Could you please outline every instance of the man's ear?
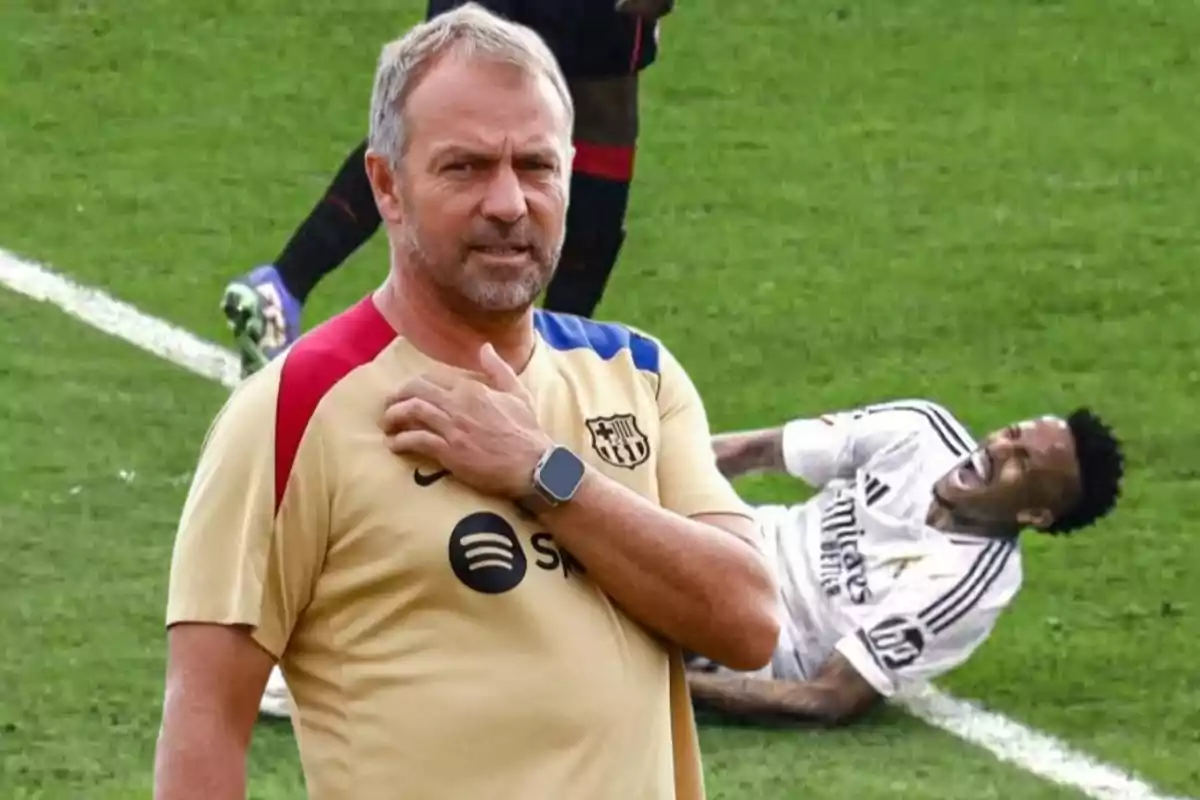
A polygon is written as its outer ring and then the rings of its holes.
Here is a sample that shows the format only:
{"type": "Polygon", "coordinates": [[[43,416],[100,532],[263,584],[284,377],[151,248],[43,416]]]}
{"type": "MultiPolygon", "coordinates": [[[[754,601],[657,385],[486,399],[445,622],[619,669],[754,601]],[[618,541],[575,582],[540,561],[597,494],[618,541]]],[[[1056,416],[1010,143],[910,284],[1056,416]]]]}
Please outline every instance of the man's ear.
{"type": "Polygon", "coordinates": [[[1040,528],[1044,528],[1050,525],[1054,520],[1054,515],[1048,508],[1038,508],[1036,509],[1026,509],[1019,512],[1016,517],[1019,524],[1024,527],[1026,526],[1040,528]]]}
{"type": "Polygon", "coordinates": [[[402,221],[403,211],[403,204],[400,197],[400,184],[396,174],[392,169],[388,158],[376,151],[368,149],[365,154],[364,165],[381,218],[385,221],[395,223],[402,221]]]}

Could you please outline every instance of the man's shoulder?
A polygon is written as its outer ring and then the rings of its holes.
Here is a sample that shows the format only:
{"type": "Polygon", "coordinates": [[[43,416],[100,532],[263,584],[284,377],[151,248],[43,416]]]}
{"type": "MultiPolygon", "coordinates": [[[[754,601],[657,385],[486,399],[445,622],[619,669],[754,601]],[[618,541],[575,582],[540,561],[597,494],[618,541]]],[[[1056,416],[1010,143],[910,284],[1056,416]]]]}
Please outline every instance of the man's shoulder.
{"type": "Polygon", "coordinates": [[[396,333],[378,312],[368,297],[303,335],[286,351],[240,385],[230,402],[252,407],[263,412],[256,415],[273,434],[277,459],[290,466],[321,405],[345,379],[360,368],[370,364],[397,338],[396,333]]]}
{"type": "Polygon", "coordinates": [[[976,448],[976,442],[964,424],[942,404],[932,400],[920,398],[904,398],[867,405],[856,412],[857,416],[871,419],[898,437],[893,449],[904,454],[903,458],[925,461],[933,468],[942,468],[946,459],[958,460],[976,448]]]}
{"type": "Polygon", "coordinates": [[[354,371],[371,363],[397,338],[397,334],[377,310],[371,298],[367,297],[306,333],[278,358],[278,386],[280,413],[303,417],[306,422],[321,400],[354,371]]]}
{"type": "Polygon", "coordinates": [[[928,425],[935,428],[951,428],[965,432],[965,426],[950,409],[938,401],[922,397],[896,397],[866,405],[857,411],[858,415],[874,416],[887,414],[906,419],[913,423],[928,425]]]}
{"type": "Polygon", "coordinates": [[[355,369],[371,362],[398,337],[396,333],[375,307],[370,297],[366,297],[351,307],[325,321],[298,339],[281,358],[281,382],[318,383],[332,386],[355,369]]]}
{"type": "Polygon", "coordinates": [[[534,325],[541,338],[552,350],[563,353],[582,351],[592,353],[605,363],[613,363],[621,354],[626,354],[630,362],[638,370],[656,375],[660,374],[666,350],[658,339],[640,330],[621,323],[597,321],[568,314],[538,309],[534,316],[534,325]]]}

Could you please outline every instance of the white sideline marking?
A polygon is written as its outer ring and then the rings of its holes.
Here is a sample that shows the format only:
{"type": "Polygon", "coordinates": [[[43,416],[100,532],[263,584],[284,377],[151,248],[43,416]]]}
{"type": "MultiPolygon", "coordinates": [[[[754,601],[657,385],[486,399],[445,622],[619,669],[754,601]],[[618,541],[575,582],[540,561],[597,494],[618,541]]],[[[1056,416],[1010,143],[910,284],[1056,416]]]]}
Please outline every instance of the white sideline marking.
{"type": "Polygon", "coordinates": [[[1102,762],[1069,746],[1060,740],[1022,725],[998,713],[986,710],[976,703],[958,699],[927,684],[923,688],[903,698],[897,698],[897,704],[925,722],[985,749],[998,758],[1054,783],[1076,789],[1094,800],[1191,800],[1187,798],[1163,794],[1142,780],[1119,768],[1102,762]]]}
{"type": "MultiPolygon", "coordinates": [[[[1145,782],[1116,767],[1101,762],[1052,737],[929,686],[895,702],[926,723],[983,748],[1000,759],[1054,783],[1076,789],[1094,800],[1192,800],[1162,794],[1145,782]]],[[[237,359],[230,351],[198,338],[184,330],[143,313],[97,289],[82,286],[43,267],[0,249],[0,283],[19,293],[55,305],[77,319],[202,376],[231,387],[237,384],[240,375],[237,359]]]]}
{"type": "Polygon", "coordinates": [[[240,379],[240,365],[234,354],[228,350],[198,337],[183,329],[151,316],[96,289],[82,286],[40,265],[20,258],[0,248],[0,283],[16,292],[40,301],[50,303],[87,324],[201,376],[233,388],[240,379]]]}

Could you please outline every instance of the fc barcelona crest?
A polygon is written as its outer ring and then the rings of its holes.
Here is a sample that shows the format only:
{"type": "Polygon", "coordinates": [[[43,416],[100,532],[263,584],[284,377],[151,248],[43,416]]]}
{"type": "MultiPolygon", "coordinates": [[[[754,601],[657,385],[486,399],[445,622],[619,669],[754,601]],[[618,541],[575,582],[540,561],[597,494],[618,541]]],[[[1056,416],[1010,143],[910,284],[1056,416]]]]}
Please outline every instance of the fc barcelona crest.
{"type": "Polygon", "coordinates": [[[650,454],[650,443],[638,426],[636,418],[632,413],[586,419],[586,423],[591,434],[593,448],[604,461],[614,466],[632,469],[646,462],[650,454]]]}

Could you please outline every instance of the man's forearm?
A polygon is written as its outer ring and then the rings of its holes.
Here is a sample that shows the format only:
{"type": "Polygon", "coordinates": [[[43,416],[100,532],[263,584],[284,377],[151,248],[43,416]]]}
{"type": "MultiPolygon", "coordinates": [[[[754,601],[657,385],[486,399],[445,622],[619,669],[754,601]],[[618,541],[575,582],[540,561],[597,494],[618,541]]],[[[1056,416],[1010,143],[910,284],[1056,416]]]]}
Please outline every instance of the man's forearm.
{"type": "Polygon", "coordinates": [[[775,612],[777,588],[764,559],[750,543],[727,531],[668,511],[598,472],[589,470],[573,500],[540,516],[558,543],[583,565],[589,577],[634,619],[685,649],[739,669],[755,669],[768,662],[779,634],[775,612]]]}
{"type": "Polygon", "coordinates": [[[825,725],[839,724],[843,718],[836,693],[816,684],[808,682],[781,681],[739,676],[689,673],[688,682],[692,697],[698,707],[760,723],[811,723],[825,725]]]}
{"type": "Polygon", "coordinates": [[[842,652],[835,651],[810,681],[769,680],[737,675],[688,672],[688,683],[694,700],[701,707],[763,723],[786,723],[809,722],[827,725],[838,725],[851,721],[870,708],[880,699],[880,694],[857,670],[842,652]]]}
{"type": "Polygon", "coordinates": [[[774,471],[781,472],[785,470],[782,445],[782,428],[764,430],[728,433],[714,436],[712,442],[718,468],[726,478],[732,479],[751,472],[760,471],[774,471]]]}

